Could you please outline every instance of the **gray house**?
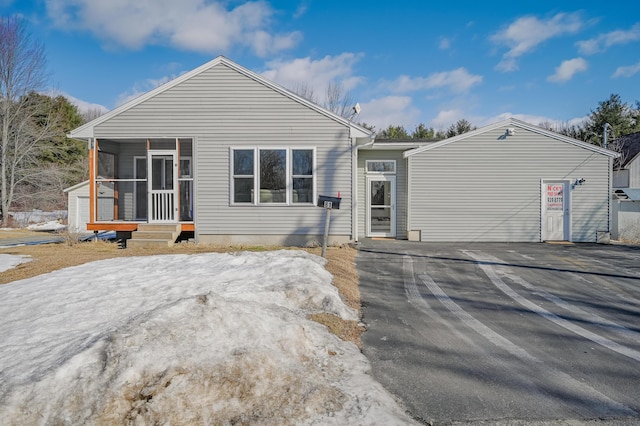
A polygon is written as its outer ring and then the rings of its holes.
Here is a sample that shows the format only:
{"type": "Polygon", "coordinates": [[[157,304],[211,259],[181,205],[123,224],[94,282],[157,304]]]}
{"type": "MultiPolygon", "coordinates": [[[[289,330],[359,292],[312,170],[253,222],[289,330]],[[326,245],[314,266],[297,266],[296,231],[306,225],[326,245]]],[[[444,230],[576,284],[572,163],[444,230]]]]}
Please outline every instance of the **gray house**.
{"type": "Polygon", "coordinates": [[[621,154],[615,161],[613,167],[613,188],[640,188],[640,132],[635,133],[619,137],[614,140],[611,145],[612,149],[621,154]]]}
{"type": "Polygon", "coordinates": [[[315,206],[318,195],[341,196],[341,208],[332,214],[331,235],[333,244],[355,240],[354,160],[357,141],[361,138],[369,140],[370,131],[332,113],[223,57],[219,57],[196,69],[141,96],[71,132],[69,137],[87,141],[90,155],[89,214],[88,230],[114,230],[143,244],[147,239],[173,241],[179,233],[192,233],[198,242],[303,245],[319,238],[324,233],[324,210],[315,206]]]}
{"type": "Polygon", "coordinates": [[[599,235],[606,236],[610,229],[611,163],[616,153],[541,128],[515,119],[509,119],[443,141],[395,147],[393,143],[370,143],[359,147],[358,174],[361,192],[360,203],[365,205],[359,235],[365,237],[374,236],[407,237],[411,240],[428,241],[468,241],[535,242],[553,240],[595,242],[599,235]],[[376,195],[382,186],[388,191],[381,202],[376,195]]]}
{"type": "Polygon", "coordinates": [[[319,195],[341,198],[340,209],[332,212],[330,243],[352,242],[365,237],[409,238],[424,241],[535,241],[554,240],[595,241],[599,232],[609,232],[611,161],[617,154],[511,119],[466,134],[438,142],[408,141],[400,142],[376,141],[369,130],[334,114],[221,56],[72,131],[68,136],[88,142],[90,166],[87,230],[115,230],[132,245],[158,240],[170,245],[180,234],[192,235],[198,242],[211,243],[304,245],[320,240],[324,230],[325,210],[316,206],[319,195]]]}

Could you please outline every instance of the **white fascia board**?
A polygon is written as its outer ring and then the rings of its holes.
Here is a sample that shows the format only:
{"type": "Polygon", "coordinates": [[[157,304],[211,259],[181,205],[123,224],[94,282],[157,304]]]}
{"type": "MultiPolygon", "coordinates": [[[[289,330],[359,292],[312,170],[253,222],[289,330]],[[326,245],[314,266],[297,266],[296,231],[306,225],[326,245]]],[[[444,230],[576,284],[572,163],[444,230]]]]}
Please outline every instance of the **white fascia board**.
{"type": "Polygon", "coordinates": [[[72,186],[62,190],[64,191],[62,192],[69,192],[81,187],[89,184],[89,180],[86,180],[84,181],[72,186]]]}
{"type": "Polygon", "coordinates": [[[403,154],[405,158],[415,154],[444,146],[455,142],[473,137],[493,130],[497,128],[508,126],[518,127],[527,130],[564,142],[604,155],[615,158],[621,155],[609,150],[556,133],[514,118],[509,118],[463,134],[459,135],[428,145],[408,151],[403,154]]]}
{"type": "Polygon", "coordinates": [[[416,143],[375,143],[368,145],[357,146],[359,150],[410,150],[418,148],[422,146],[422,144],[416,143]]]}

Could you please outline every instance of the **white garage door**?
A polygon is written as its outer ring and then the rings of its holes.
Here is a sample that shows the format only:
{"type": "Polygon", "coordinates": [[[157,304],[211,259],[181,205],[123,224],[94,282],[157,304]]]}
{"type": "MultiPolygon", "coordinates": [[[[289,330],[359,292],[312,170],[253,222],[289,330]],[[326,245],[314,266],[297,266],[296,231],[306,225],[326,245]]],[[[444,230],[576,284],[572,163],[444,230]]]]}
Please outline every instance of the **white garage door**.
{"type": "Polygon", "coordinates": [[[89,221],[89,208],[90,204],[89,197],[78,196],[76,206],[77,206],[76,219],[74,226],[78,231],[83,232],[87,231],[86,225],[89,221]]]}

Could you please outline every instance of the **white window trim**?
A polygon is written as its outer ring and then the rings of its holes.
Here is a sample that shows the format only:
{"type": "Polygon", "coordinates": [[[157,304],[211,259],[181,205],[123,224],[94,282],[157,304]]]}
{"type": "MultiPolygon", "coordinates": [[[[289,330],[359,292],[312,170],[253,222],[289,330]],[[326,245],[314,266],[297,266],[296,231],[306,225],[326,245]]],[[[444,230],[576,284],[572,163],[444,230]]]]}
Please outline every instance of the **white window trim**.
{"type": "MultiPolygon", "coordinates": [[[[252,206],[271,207],[294,206],[315,206],[315,201],[317,197],[317,151],[316,147],[306,147],[292,146],[288,147],[276,146],[254,146],[248,147],[238,146],[230,147],[229,154],[229,174],[230,178],[229,187],[230,188],[229,199],[231,206],[252,206]],[[260,166],[260,150],[284,150],[286,156],[285,160],[286,176],[286,201],[282,203],[260,203],[260,190],[259,186],[260,166]],[[292,198],[293,190],[293,171],[292,156],[294,150],[301,150],[312,151],[312,183],[312,198],[310,202],[302,202],[294,203],[292,198]],[[252,150],[254,154],[253,158],[254,162],[253,187],[254,193],[253,202],[243,203],[234,201],[234,190],[235,178],[248,178],[250,175],[234,175],[234,152],[238,150],[252,150]]],[[[309,177],[309,175],[295,175],[302,177],[309,177]]]]}
{"type": "Polygon", "coordinates": [[[397,172],[397,167],[396,160],[392,160],[380,159],[378,160],[366,160],[365,163],[365,172],[366,174],[377,175],[395,175],[397,172]],[[378,162],[383,162],[392,163],[393,165],[393,171],[370,171],[368,167],[370,163],[380,163],[378,162]]]}
{"type": "Polygon", "coordinates": [[[255,189],[257,185],[257,149],[254,147],[230,147],[229,163],[230,183],[229,187],[230,191],[229,195],[230,205],[235,206],[248,206],[257,205],[257,200],[258,198],[255,189]],[[250,175],[236,175],[234,172],[234,152],[241,150],[249,150],[253,151],[253,185],[254,195],[253,202],[234,202],[235,184],[235,178],[248,178],[250,175]]]}

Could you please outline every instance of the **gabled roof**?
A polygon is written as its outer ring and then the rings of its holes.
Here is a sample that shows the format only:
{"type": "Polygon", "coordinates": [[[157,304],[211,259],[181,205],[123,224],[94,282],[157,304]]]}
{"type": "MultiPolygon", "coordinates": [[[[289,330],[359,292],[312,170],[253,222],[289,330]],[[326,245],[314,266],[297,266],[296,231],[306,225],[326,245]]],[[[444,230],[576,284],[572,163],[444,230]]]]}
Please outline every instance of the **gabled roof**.
{"type": "Polygon", "coordinates": [[[640,132],[625,135],[617,138],[610,144],[610,148],[621,154],[620,158],[614,163],[614,169],[622,168],[623,169],[627,167],[629,163],[633,162],[636,158],[640,156],[640,132]]]}
{"type": "Polygon", "coordinates": [[[615,158],[619,156],[618,153],[584,142],[559,134],[525,122],[514,118],[509,118],[466,133],[408,151],[404,153],[404,158],[423,152],[463,140],[507,126],[511,127],[524,129],[567,143],[607,156],[615,158]]]}
{"type": "Polygon", "coordinates": [[[219,56],[214,59],[189,72],[182,75],[120,106],[72,131],[68,134],[68,138],[85,139],[94,137],[94,128],[99,125],[120,114],[174,87],[187,80],[212,68],[222,64],[295,101],[350,128],[352,132],[352,137],[367,137],[371,135],[371,131],[340,116],[304,98],[281,86],[245,68],[222,56],[219,56]]]}
{"type": "Polygon", "coordinates": [[[79,183],[67,188],[63,189],[63,192],[69,192],[84,186],[89,184],[89,180],[85,180],[85,181],[79,183]]]}

